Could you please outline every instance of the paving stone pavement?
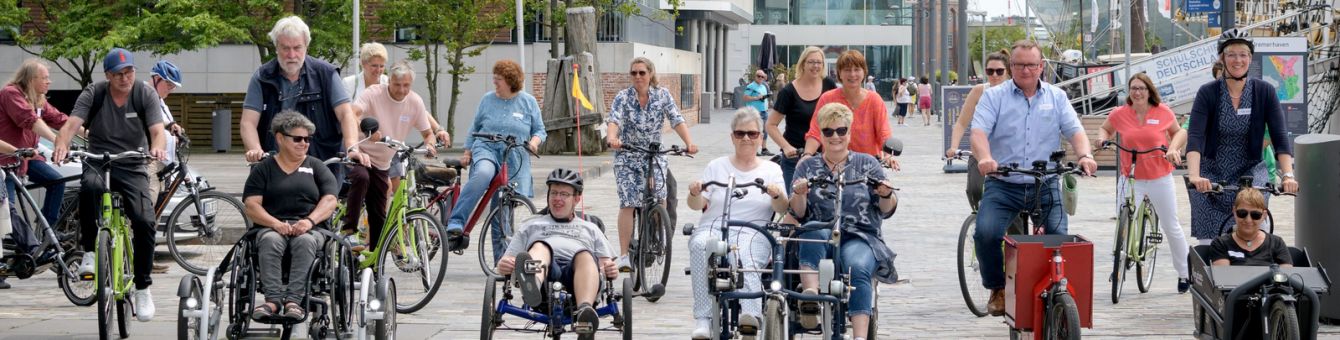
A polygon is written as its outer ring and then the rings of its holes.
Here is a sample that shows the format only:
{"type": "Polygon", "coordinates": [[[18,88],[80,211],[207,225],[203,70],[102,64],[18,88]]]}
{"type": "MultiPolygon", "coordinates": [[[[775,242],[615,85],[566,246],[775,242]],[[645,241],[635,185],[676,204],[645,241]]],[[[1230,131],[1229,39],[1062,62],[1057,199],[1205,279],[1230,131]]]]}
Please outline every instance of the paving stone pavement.
{"type": "MultiPolygon", "coordinates": [[[[964,174],[943,174],[939,126],[926,127],[894,127],[894,135],[904,140],[907,149],[901,158],[902,170],[893,175],[893,182],[901,188],[898,213],[882,225],[886,240],[899,255],[896,264],[906,283],[880,286],[879,339],[996,339],[1008,337],[1002,318],[975,318],[968,312],[959,293],[955,263],[957,235],[962,221],[970,212],[963,194],[964,174]]],[[[1070,218],[1070,232],[1084,235],[1095,243],[1093,329],[1084,329],[1084,335],[1091,338],[1172,339],[1191,338],[1191,296],[1175,293],[1175,275],[1166,246],[1161,252],[1152,292],[1140,295],[1134,283],[1127,284],[1121,304],[1113,305],[1107,295],[1113,234],[1115,185],[1111,172],[1081,181],[1079,213],[1070,218]]],[[[25,280],[9,279],[15,288],[0,291],[0,339],[77,339],[96,338],[94,309],[73,306],[64,298],[50,273],[25,280]]],[[[451,257],[443,288],[426,308],[412,315],[399,315],[401,339],[477,339],[484,280],[473,248],[461,256],[451,257]]],[[[691,295],[688,279],[681,270],[688,264],[687,238],[675,232],[672,272],[667,295],[657,303],[635,300],[635,339],[684,339],[693,328],[691,295]]],[[[730,111],[715,111],[712,124],[701,124],[690,129],[702,151],[696,158],[672,158],[671,166],[681,184],[680,197],[687,195],[683,185],[693,180],[711,159],[730,154],[730,111]]],[[[156,339],[175,335],[177,298],[174,294],[179,279],[185,272],[174,265],[167,274],[156,275],[152,290],[158,310],[154,322],[134,324],[132,339],[156,339]]],[[[606,175],[586,179],[585,208],[610,222],[608,234],[612,242],[618,238],[613,224],[617,211],[614,181],[608,173],[610,155],[587,156],[579,163],[606,175]]],[[[216,186],[226,192],[240,192],[247,169],[238,154],[196,154],[190,161],[216,186]]],[[[1293,244],[1293,198],[1272,199],[1272,209],[1279,225],[1277,233],[1293,244]]],[[[579,160],[572,156],[544,156],[532,171],[539,181],[553,167],[576,167],[579,160]]],[[[1184,190],[1177,190],[1184,229],[1188,229],[1189,212],[1184,190]]],[[[701,215],[680,204],[679,223],[696,222],[701,215]]],[[[1323,326],[1320,338],[1340,338],[1340,326],[1323,326]]],[[[536,339],[541,335],[500,332],[500,339],[536,339]]],[[[173,261],[162,246],[155,258],[160,262],[173,261]]],[[[681,144],[673,133],[665,133],[666,143],[681,144]]],[[[599,339],[615,339],[616,334],[602,334],[599,339]]],[[[537,186],[539,197],[543,197],[543,186],[537,186]]]]}

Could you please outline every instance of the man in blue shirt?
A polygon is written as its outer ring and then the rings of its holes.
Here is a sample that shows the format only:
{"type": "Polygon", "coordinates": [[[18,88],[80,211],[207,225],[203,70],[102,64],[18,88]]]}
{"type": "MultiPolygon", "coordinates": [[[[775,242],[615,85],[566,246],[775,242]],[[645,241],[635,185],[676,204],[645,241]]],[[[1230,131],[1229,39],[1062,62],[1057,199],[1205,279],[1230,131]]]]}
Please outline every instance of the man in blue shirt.
{"type": "MultiPolygon", "coordinates": [[[[768,75],[761,69],[755,71],[755,81],[746,86],[743,98],[748,106],[753,109],[758,111],[763,121],[767,121],[768,117],[767,99],[770,95],[767,84],[768,75]]],[[[760,143],[763,146],[757,155],[761,156],[769,156],[774,155],[766,148],[767,133],[764,131],[760,143]]]]}
{"type": "MultiPolygon", "coordinates": [[[[981,173],[988,174],[996,170],[999,164],[1017,164],[1028,167],[1035,160],[1048,160],[1051,153],[1060,148],[1061,137],[1067,138],[1078,155],[1080,166],[1086,174],[1092,174],[1096,167],[1088,138],[1064,91],[1039,79],[1044,67],[1039,47],[1033,41],[1021,40],[1014,44],[1010,58],[1011,80],[985,91],[976,108],[972,123],[971,145],[981,173]]],[[[1067,234],[1066,217],[1061,206],[1057,176],[1046,178],[1042,184],[1047,192],[1034,197],[1035,183],[1032,177],[1021,175],[988,177],[978,211],[974,239],[984,287],[993,290],[987,308],[992,316],[1004,315],[1004,289],[1003,257],[1001,245],[1006,228],[1021,211],[1037,205],[1034,200],[1041,200],[1041,218],[1032,223],[1044,223],[1046,234],[1067,234]]]]}

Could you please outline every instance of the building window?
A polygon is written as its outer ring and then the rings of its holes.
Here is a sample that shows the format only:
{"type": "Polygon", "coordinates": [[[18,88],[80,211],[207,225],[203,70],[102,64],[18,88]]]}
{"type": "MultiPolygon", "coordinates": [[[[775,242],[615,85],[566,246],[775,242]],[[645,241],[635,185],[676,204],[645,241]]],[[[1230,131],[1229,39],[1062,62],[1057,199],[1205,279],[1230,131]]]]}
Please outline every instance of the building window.
{"type": "Polygon", "coordinates": [[[394,36],[395,42],[401,43],[410,42],[418,39],[417,32],[417,27],[404,27],[398,28],[394,31],[394,36]]]}

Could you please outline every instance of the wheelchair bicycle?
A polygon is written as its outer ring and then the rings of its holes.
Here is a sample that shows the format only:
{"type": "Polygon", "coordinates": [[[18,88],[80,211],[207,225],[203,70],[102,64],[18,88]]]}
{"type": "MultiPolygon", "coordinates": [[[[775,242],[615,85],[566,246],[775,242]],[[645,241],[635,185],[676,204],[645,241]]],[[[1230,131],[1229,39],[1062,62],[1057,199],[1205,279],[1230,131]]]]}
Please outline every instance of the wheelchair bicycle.
{"type": "MultiPolygon", "coordinates": [[[[1188,263],[1191,274],[1195,339],[1235,339],[1248,338],[1271,339],[1316,339],[1322,306],[1317,294],[1328,294],[1331,284],[1330,278],[1320,264],[1313,261],[1306,249],[1288,246],[1292,268],[1277,265],[1263,266],[1211,266],[1211,245],[1196,245],[1188,256],[1188,263]]],[[[1254,188],[1273,195],[1287,195],[1271,184],[1259,187],[1252,186],[1252,177],[1242,177],[1238,185],[1227,183],[1213,183],[1209,194],[1221,194],[1225,191],[1236,191],[1242,188],[1254,188]]],[[[1231,216],[1221,224],[1220,234],[1232,232],[1231,216]]],[[[1267,212],[1263,225],[1272,227],[1267,232],[1273,234],[1274,218],[1267,212]]],[[[1189,188],[1194,188],[1187,179],[1183,178],[1189,188]]]]}
{"type": "MultiPolygon", "coordinates": [[[[505,330],[536,333],[542,333],[553,339],[560,339],[563,334],[570,332],[576,333],[572,314],[577,308],[574,294],[566,290],[562,283],[554,282],[545,282],[541,288],[544,301],[537,307],[514,302],[519,299],[518,283],[509,276],[498,276],[490,275],[485,281],[480,333],[480,340],[493,340],[496,330],[505,330]],[[505,324],[504,316],[509,315],[524,319],[524,325],[515,327],[505,324]],[[497,298],[500,285],[502,291],[501,298],[497,298]]],[[[633,340],[632,326],[633,314],[634,285],[631,278],[622,278],[620,288],[616,294],[613,279],[606,279],[594,305],[597,315],[602,318],[612,317],[609,326],[595,329],[595,331],[620,332],[623,340],[633,340]]],[[[603,233],[605,228],[600,218],[577,211],[577,216],[596,224],[603,233]]],[[[534,270],[534,265],[518,263],[516,270],[534,270]]],[[[579,336],[579,339],[594,339],[594,334],[587,336],[579,336]]],[[[546,207],[540,214],[549,214],[546,207]]]]}
{"type": "MultiPolygon", "coordinates": [[[[226,320],[228,325],[223,335],[229,339],[238,339],[253,335],[267,335],[286,340],[291,338],[296,327],[306,323],[308,336],[313,339],[325,339],[329,337],[363,339],[394,339],[396,326],[395,281],[366,268],[356,272],[356,263],[349,244],[328,230],[315,228],[307,232],[324,238],[308,273],[308,281],[300,303],[306,311],[302,319],[292,319],[277,315],[253,320],[251,315],[261,288],[256,242],[263,228],[253,228],[242,236],[217,267],[208,269],[204,276],[188,275],[181,279],[177,292],[180,302],[178,308],[178,339],[218,339],[221,324],[226,320]],[[271,326],[258,332],[250,327],[253,321],[271,326]]],[[[286,252],[281,268],[287,268],[292,259],[286,252]]],[[[285,273],[284,282],[289,279],[285,273]]]]}

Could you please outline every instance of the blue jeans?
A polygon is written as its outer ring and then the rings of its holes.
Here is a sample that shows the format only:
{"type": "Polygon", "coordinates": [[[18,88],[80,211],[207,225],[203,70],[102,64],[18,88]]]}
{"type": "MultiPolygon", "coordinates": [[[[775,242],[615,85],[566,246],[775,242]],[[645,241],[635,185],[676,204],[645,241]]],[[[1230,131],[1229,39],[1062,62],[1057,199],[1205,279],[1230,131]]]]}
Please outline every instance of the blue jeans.
{"type": "MultiPolygon", "coordinates": [[[[448,230],[462,230],[464,226],[488,189],[491,182],[499,170],[499,166],[494,160],[485,159],[473,161],[470,167],[470,174],[463,187],[459,198],[446,225],[448,230]]],[[[490,230],[493,240],[494,257],[495,261],[501,257],[507,246],[502,238],[502,228],[505,223],[499,218],[489,222],[490,230]]],[[[499,203],[495,195],[492,203],[499,203]]]]}
{"type": "MultiPolygon", "coordinates": [[[[1005,233],[1011,222],[1021,211],[1034,208],[1037,203],[1034,196],[1035,184],[1014,184],[995,179],[987,179],[979,206],[974,237],[977,258],[981,265],[981,275],[984,287],[990,289],[1003,289],[1005,285],[1002,243],[1005,233]]],[[[1044,223],[1046,234],[1067,234],[1067,218],[1062,207],[1062,202],[1057,178],[1053,178],[1043,183],[1044,187],[1036,199],[1041,201],[1041,218],[1033,218],[1033,224],[1044,223]]]]}
{"type": "Polygon", "coordinates": [[[779,163],[778,163],[782,171],[784,179],[784,184],[783,186],[789,196],[791,193],[794,174],[796,166],[800,158],[788,158],[783,155],[779,163]]]}
{"type": "MultiPolygon", "coordinates": [[[[39,160],[28,160],[28,167],[27,176],[34,183],[48,183],[45,187],[45,197],[42,205],[41,212],[48,225],[54,226],[59,215],[65,188],[65,182],[59,180],[62,176],[52,168],[47,162],[39,160]]],[[[10,178],[5,182],[11,202],[17,205],[16,190],[15,185],[19,179],[15,178],[10,178]]]]}
{"type": "MultiPolygon", "coordinates": [[[[769,111],[765,109],[766,110],[760,110],[759,113],[761,118],[761,122],[762,122],[766,123],[768,119],[769,115],[769,111]]],[[[762,129],[762,140],[766,140],[768,138],[768,134],[766,130],[767,129],[762,129]]],[[[766,148],[766,145],[763,145],[763,148],[766,148]]]]}
{"type": "MultiPolygon", "coordinates": [[[[839,250],[841,257],[839,271],[845,271],[849,275],[853,291],[848,301],[847,311],[849,316],[858,315],[872,315],[873,297],[873,275],[878,265],[871,247],[862,239],[858,237],[851,237],[842,239],[839,250]]],[[[798,248],[800,265],[817,269],[819,260],[828,255],[827,243],[816,243],[806,242],[800,244],[798,248]]],[[[801,234],[800,238],[815,240],[828,240],[831,236],[831,231],[824,229],[811,231],[801,234]]],[[[825,281],[820,285],[827,285],[825,281]]]]}

